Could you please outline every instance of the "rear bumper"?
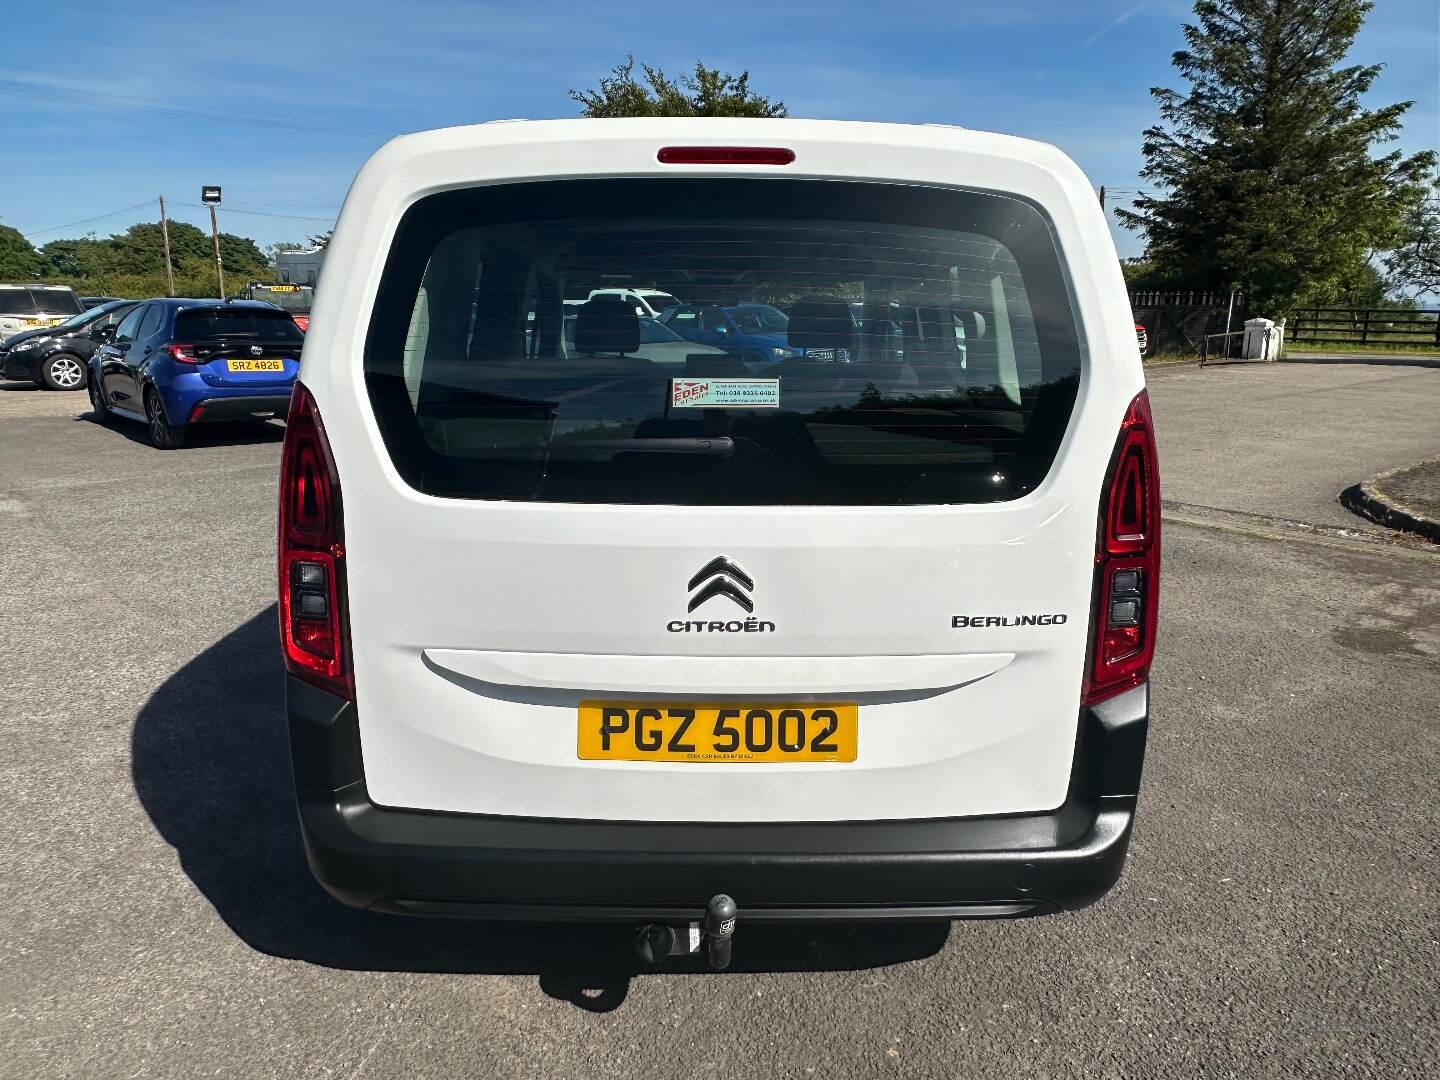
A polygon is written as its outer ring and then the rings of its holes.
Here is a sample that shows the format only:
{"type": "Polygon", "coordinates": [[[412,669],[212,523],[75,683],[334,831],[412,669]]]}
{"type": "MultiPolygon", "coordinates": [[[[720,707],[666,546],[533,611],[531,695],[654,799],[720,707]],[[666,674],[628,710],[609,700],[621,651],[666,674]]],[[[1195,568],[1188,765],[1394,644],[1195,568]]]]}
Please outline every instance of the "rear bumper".
{"type": "Polygon", "coordinates": [[[310,867],[323,887],[347,904],[398,913],[487,918],[586,920],[700,919],[708,898],[723,891],[735,897],[745,920],[1013,917],[1084,907],[1104,896],[1121,874],[1129,841],[1148,723],[1148,687],[1143,686],[1081,713],[1071,791],[1064,805],[1050,813],[1001,817],[840,823],[719,824],[581,821],[431,813],[378,807],[366,796],[354,706],[291,677],[288,681],[288,713],[301,826],[310,867]]]}
{"type": "Polygon", "coordinates": [[[274,418],[284,419],[288,411],[290,397],[288,393],[280,394],[246,394],[218,397],[207,397],[192,401],[184,419],[190,423],[253,421],[274,418]]]}

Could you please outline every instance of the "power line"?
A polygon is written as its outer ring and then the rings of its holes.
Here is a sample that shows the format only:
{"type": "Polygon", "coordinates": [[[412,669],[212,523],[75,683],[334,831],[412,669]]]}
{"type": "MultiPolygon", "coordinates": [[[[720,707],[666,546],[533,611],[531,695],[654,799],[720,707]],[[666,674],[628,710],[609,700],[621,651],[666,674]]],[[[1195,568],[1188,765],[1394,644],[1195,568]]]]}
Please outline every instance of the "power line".
{"type": "Polygon", "coordinates": [[[322,133],[334,133],[386,139],[397,132],[275,117],[193,108],[108,93],[59,87],[38,87],[16,80],[0,79],[0,96],[22,97],[90,108],[105,107],[154,112],[172,115],[322,133]]]}
{"type": "MultiPolygon", "coordinates": [[[[276,213],[222,206],[218,207],[221,213],[228,213],[306,221],[334,222],[339,214],[332,214],[328,216],[308,216],[276,213]]],[[[193,208],[206,209],[205,205],[182,202],[178,202],[175,204],[193,208]]]]}
{"type": "Polygon", "coordinates": [[[28,238],[64,230],[95,222],[124,213],[142,208],[150,205],[151,200],[147,199],[141,203],[70,223],[39,230],[34,230],[21,233],[28,238]]]}

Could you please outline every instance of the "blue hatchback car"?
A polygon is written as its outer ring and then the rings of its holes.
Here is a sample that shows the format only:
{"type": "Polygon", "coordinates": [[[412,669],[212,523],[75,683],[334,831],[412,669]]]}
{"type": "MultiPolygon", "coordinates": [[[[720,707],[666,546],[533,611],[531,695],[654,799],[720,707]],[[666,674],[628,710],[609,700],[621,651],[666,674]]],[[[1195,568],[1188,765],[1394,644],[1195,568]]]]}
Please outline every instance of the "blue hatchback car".
{"type": "Polygon", "coordinates": [[[790,347],[787,340],[788,319],[784,312],[768,304],[747,303],[726,306],[714,305],[681,305],[669,308],[661,314],[660,320],[684,339],[724,349],[728,353],[739,357],[752,368],[799,356],[801,351],[790,347]]]}
{"type": "Polygon", "coordinates": [[[183,446],[188,430],[199,424],[263,420],[285,416],[305,337],[288,313],[264,302],[166,298],[143,302],[112,330],[90,359],[88,388],[95,418],[108,424],[116,415],[145,423],[155,446],[166,450],[183,446]]]}

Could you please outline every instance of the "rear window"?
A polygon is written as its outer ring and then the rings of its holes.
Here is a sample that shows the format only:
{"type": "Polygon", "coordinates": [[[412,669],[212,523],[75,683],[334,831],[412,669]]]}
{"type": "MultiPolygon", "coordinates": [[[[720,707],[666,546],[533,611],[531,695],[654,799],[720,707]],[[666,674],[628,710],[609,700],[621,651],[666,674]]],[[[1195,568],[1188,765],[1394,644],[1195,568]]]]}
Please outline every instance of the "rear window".
{"type": "Polygon", "coordinates": [[[290,316],[284,311],[274,310],[234,308],[204,308],[183,310],[177,314],[175,332],[178,338],[196,341],[225,340],[261,340],[273,342],[303,342],[303,335],[290,316]]]}
{"type": "Polygon", "coordinates": [[[0,313],[12,315],[56,314],[79,314],[83,308],[74,292],[68,289],[34,289],[14,287],[0,287],[0,313]]]}
{"type": "Polygon", "coordinates": [[[796,180],[667,178],[527,183],[432,195],[409,209],[397,233],[371,316],[364,361],[369,396],[387,449],[406,482],[427,494],[472,499],[711,505],[887,505],[992,502],[1018,498],[1041,483],[1053,462],[1077,394],[1080,349],[1059,259],[1044,215],[1026,201],[997,195],[894,185],[796,180]],[[649,345],[632,307],[602,297],[582,307],[562,302],[618,277],[658,282],[686,305],[668,324],[694,351],[649,345]]]}

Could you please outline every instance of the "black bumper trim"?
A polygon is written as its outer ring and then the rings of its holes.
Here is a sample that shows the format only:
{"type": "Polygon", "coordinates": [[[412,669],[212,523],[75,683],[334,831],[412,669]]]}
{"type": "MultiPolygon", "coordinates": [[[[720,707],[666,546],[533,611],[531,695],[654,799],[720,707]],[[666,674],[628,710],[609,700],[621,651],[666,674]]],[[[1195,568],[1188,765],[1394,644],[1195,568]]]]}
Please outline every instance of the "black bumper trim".
{"type": "Polygon", "coordinates": [[[251,421],[269,418],[261,414],[269,414],[276,418],[284,419],[288,412],[290,394],[225,397],[203,399],[191,406],[192,423],[251,421]]]}
{"type": "MultiPolygon", "coordinates": [[[[653,921],[674,923],[703,920],[705,905],[669,908],[580,905],[526,905],[410,900],[402,898],[387,898],[372,905],[372,909],[389,913],[431,917],[512,921],[584,923],[602,921],[636,922],[653,921]]],[[[743,912],[746,923],[823,922],[867,922],[926,919],[940,920],[1026,917],[1053,913],[1058,909],[1042,901],[1029,902],[919,906],[748,908],[743,912]]]]}
{"type": "Polygon", "coordinates": [[[288,710],[301,826],[311,870],[326,889],[348,904],[398,913],[498,918],[602,919],[695,918],[711,895],[724,891],[735,897],[747,920],[1008,917],[1084,907],[1103,896],[1120,876],[1128,846],[1148,720],[1148,688],[1143,686],[1081,712],[1072,785],[1066,802],[1052,813],[928,820],[753,824],[583,821],[437,813],[376,807],[365,790],[355,706],[296,679],[288,679],[288,710]]]}

